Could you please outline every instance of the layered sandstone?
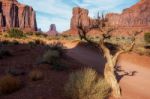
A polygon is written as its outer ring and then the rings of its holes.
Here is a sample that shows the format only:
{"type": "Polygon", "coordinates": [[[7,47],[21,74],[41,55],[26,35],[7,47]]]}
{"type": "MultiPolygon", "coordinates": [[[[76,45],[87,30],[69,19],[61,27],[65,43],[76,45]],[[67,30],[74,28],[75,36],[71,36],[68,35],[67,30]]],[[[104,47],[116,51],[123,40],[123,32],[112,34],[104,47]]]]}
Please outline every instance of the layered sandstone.
{"type": "MultiPolygon", "coordinates": [[[[130,34],[134,32],[140,32],[144,33],[150,31],[150,0],[140,0],[139,2],[129,8],[122,10],[124,11],[120,14],[116,13],[108,13],[105,17],[106,21],[105,23],[105,27],[108,28],[110,27],[115,28],[115,29],[112,34],[119,35],[130,34]]],[[[88,16],[88,10],[83,8],[76,7],[74,8],[73,9],[73,15],[71,21],[71,29],[68,31],[66,32],[73,34],[77,34],[78,32],[78,28],[76,27],[80,26],[84,28],[83,29],[89,28],[93,28],[94,26],[94,29],[97,28],[97,27],[99,24],[96,19],[93,19],[88,16]]],[[[94,33],[92,29],[92,33],[91,31],[90,34],[94,33]]],[[[97,33],[99,32],[97,31],[96,31],[97,33]]]]}
{"type": "Polygon", "coordinates": [[[21,4],[16,0],[0,0],[0,30],[3,31],[7,30],[11,28],[18,28],[28,31],[36,31],[37,29],[36,18],[36,14],[32,7],[25,5],[21,4]]]}
{"type": "Polygon", "coordinates": [[[45,33],[51,36],[55,36],[59,34],[58,33],[56,29],[56,25],[55,24],[51,24],[50,27],[49,31],[45,33]]]}
{"type": "Polygon", "coordinates": [[[71,31],[74,35],[75,34],[78,32],[78,28],[79,26],[85,29],[89,29],[88,28],[93,26],[98,24],[97,23],[95,20],[96,19],[93,19],[88,16],[89,12],[88,10],[83,8],[77,7],[73,8],[73,10],[72,14],[73,14],[71,21],[71,25],[70,29],[71,27],[71,31]]]}
{"type": "Polygon", "coordinates": [[[108,25],[110,26],[121,27],[150,27],[150,0],[141,0],[141,1],[129,8],[122,10],[124,11],[120,14],[114,13],[107,14],[106,17],[108,21],[108,25]]]}

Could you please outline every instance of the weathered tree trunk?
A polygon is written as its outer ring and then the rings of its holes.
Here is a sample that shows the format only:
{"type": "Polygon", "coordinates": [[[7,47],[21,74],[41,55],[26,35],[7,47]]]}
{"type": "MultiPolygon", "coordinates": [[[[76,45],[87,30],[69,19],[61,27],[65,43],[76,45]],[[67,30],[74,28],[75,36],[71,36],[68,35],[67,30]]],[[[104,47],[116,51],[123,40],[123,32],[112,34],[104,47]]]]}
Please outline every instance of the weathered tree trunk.
{"type": "MultiPolygon", "coordinates": [[[[104,75],[105,79],[108,83],[110,86],[112,90],[112,95],[116,98],[117,98],[121,97],[121,93],[120,89],[115,73],[115,67],[117,63],[118,57],[121,54],[129,51],[133,49],[135,42],[135,36],[133,36],[133,42],[130,48],[128,49],[123,50],[119,51],[113,56],[111,54],[109,49],[105,46],[104,42],[106,38],[110,38],[110,34],[109,33],[115,29],[111,29],[109,30],[104,34],[102,39],[100,41],[99,46],[103,54],[106,59],[107,62],[106,63],[104,71],[104,75]]],[[[88,28],[86,27],[79,26],[78,29],[79,30],[79,34],[80,38],[85,40],[90,43],[91,42],[93,42],[86,37],[86,33],[92,28],[88,27],[90,29],[86,29],[88,28]]],[[[101,20],[102,22],[100,23],[102,23],[106,20],[101,20]]],[[[101,30],[104,31],[102,30],[103,28],[103,27],[100,28],[102,28],[101,30]]]]}
{"type": "Polygon", "coordinates": [[[121,96],[120,88],[114,72],[115,72],[114,68],[116,64],[117,59],[116,57],[116,60],[113,60],[113,56],[110,54],[110,50],[105,46],[103,40],[101,40],[99,45],[103,52],[104,53],[104,57],[105,57],[107,62],[105,66],[104,73],[105,80],[106,80],[112,89],[112,95],[117,98],[121,96]]]}
{"type": "Polygon", "coordinates": [[[115,74],[115,67],[117,63],[119,55],[126,52],[131,51],[129,50],[133,49],[135,42],[133,42],[129,48],[125,50],[118,51],[113,57],[110,52],[110,51],[104,44],[104,40],[100,40],[99,47],[102,49],[104,56],[105,57],[107,62],[106,63],[104,71],[104,75],[105,79],[112,89],[112,95],[116,98],[117,98],[121,97],[121,93],[119,85],[115,74]]]}
{"type": "Polygon", "coordinates": [[[120,88],[115,75],[114,70],[114,66],[111,64],[106,63],[105,67],[104,74],[105,79],[111,87],[112,89],[112,95],[117,98],[121,96],[120,88]]]}

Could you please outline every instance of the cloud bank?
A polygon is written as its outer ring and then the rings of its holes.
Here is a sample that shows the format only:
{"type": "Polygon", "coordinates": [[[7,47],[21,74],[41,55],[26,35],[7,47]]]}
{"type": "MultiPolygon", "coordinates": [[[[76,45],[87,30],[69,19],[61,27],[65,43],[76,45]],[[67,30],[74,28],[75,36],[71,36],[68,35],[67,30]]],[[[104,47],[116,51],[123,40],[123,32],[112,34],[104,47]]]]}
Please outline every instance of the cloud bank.
{"type": "Polygon", "coordinates": [[[70,21],[72,14],[72,8],[78,6],[83,7],[89,9],[89,13],[91,17],[94,17],[98,11],[107,13],[110,12],[120,12],[125,8],[127,8],[139,1],[140,0],[17,0],[20,2],[31,6],[36,10],[37,16],[37,21],[38,27],[42,29],[44,31],[48,31],[50,24],[56,24],[58,31],[61,32],[66,30],[69,29],[70,25],[70,21]]]}

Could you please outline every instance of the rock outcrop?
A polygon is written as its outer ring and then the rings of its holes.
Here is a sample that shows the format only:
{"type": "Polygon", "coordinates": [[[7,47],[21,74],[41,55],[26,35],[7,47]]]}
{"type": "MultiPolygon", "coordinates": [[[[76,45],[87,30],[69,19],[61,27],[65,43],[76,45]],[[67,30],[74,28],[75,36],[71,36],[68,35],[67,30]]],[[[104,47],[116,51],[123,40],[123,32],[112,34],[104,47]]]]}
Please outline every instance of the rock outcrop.
{"type": "Polygon", "coordinates": [[[150,27],[150,0],[141,0],[141,1],[129,8],[123,10],[122,14],[111,13],[106,15],[106,17],[108,21],[108,26],[123,27],[150,27]]]}
{"type": "Polygon", "coordinates": [[[72,33],[72,34],[76,34],[78,31],[77,27],[79,26],[85,28],[83,29],[88,29],[89,27],[96,26],[98,24],[96,20],[95,22],[95,19],[93,19],[88,16],[89,12],[88,10],[83,8],[77,7],[73,8],[73,10],[72,14],[73,14],[71,21],[71,28],[70,26],[72,33]]]}
{"type": "Polygon", "coordinates": [[[55,36],[59,34],[58,33],[56,29],[56,25],[55,24],[51,24],[50,27],[49,31],[45,33],[51,36],[55,36]]]}
{"type": "Polygon", "coordinates": [[[32,7],[25,5],[21,4],[16,0],[0,0],[0,31],[4,31],[9,29],[12,28],[18,28],[22,29],[26,31],[35,31],[37,30],[36,15],[36,14],[32,7]]]}
{"type": "MultiPolygon", "coordinates": [[[[129,8],[122,10],[124,11],[120,14],[116,13],[108,13],[105,17],[106,20],[104,24],[106,28],[111,27],[115,28],[115,33],[111,33],[114,34],[119,35],[130,34],[134,32],[138,32],[143,31],[143,33],[150,31],[150,0],[140,0],[139,2],[129,8]]],[[[71,26],[69,31],[67,31],[68,33],[73,34],[77,34],[78,32],[78,26],[82,26],[84,30],[85,29],[88,27],[88,28],[92,28],[92,27],[96,28],[99,24],[96,19],[93,19],[88,16],[88,12],[89,13],[87,9],[79,8],[80,7],[77,7],[73,8],[73,16],[71,20],[71,26]]],[[[91,32],[90,34],[92,34],[91,32]]]]}

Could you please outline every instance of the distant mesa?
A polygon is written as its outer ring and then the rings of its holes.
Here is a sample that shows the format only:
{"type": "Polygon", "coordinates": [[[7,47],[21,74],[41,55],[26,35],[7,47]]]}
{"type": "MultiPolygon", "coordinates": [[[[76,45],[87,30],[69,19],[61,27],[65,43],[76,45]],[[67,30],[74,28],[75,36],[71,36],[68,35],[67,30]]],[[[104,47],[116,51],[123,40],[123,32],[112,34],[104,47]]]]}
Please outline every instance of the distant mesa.
{"type": "Polygon", "coordinates": [[[106,17],[108,20],[108,25],[112,26],[125,27],[150,27],[150,16],[149,18],[150,14],[150,0],[141,0],[141,1],[129,8],[122,10],[124,11],[120,14],[112,13],[106,15],[106,17]]]}
{"type": "MultiPolygon", "coordinates": [[[[105,27],[114,27],[115,29],[114,33],[111,34],[118,35],[127,35],[132,33],[136,31],[142,31],[144,32],[140,34],[142,34],[148,31],[150,31],[150,0],[142,0],[137,3],[129,8],[122,10],[124,11],[120,14],[116,13],[109,13],[105,15],[105,19],[107,20],[105,23],[105,27]]],[[[88,31],[88,29],[94,27],[96,29],[99,23],[94,19],[88,16],[89,12],[88,10],[83,8],[78,7],[74,7],[76,8],[73,8],[72,16],[70,26],[70,30],[66,31],[67,32],[71,34],[77,34],[78,32],[78,26],[82,27],[86,30],[88,31]]],[[[96,30],[93,30],[89,31],[89,34],[97,33],[101,33],[95,29],[96,30]]]]}
{"type": "Polygon", "coordinates": [[[25,31],[36,31],[37,29],[36,17],[36,13],[33,9],[33,8],[27,5],[21,4],[16,0],[0,0],[0,29],[1,33],[3,31],[5,31],[12,28],[17,28],[21,29],[25,31]]]}
{"type": "Polygon", "coordinates": [[[51,36],[55,36],[59,34],[57,31],[56,26],[55,24],[51,24],[50,27],[49,31],[45,33],[51,36]]]}

